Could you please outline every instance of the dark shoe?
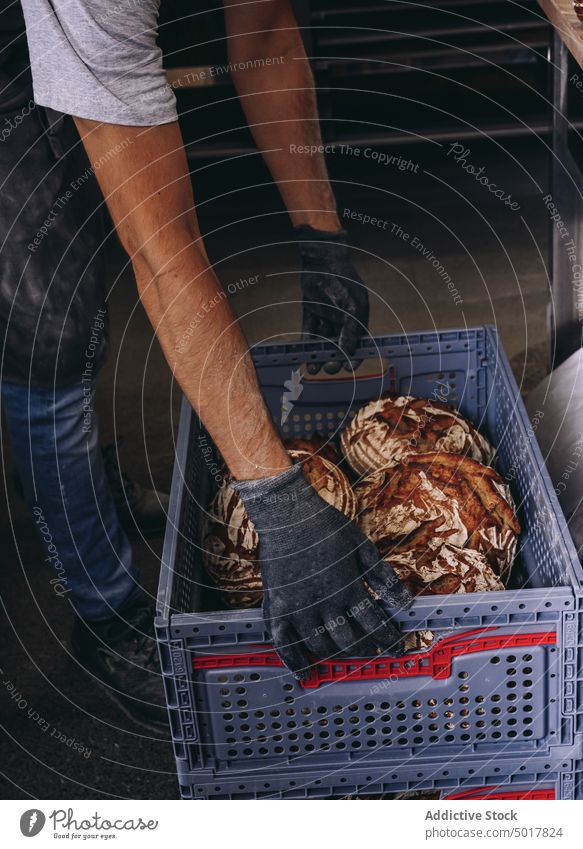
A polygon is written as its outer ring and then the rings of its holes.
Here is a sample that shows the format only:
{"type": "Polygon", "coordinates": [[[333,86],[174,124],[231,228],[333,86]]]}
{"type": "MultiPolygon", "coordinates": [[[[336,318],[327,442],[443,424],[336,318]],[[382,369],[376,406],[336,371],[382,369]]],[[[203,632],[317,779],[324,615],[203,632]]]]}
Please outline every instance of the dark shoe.
{"type": "Polygon", "coordinates": [[[120,521],[129,536],[137,536],[150,537],[161,535],[165,529],[169,503],[169,498],[168,494],[144,488],[130,478],[119,466],[116,444],[112,443],[102,447],[102,452],[106,474],[114,500],[120,521]]]}
{"type": "Polygon", "coordinates": [[[97,622],[87,622],[76,617],[72,635],[73,654],[84,668],[95,676],[97,681],[114,700],[134,719],[159,728],[167,727],[168,719],[154,629],[154,608],[142,598],[121,610],[117,616],[97,622]]]}

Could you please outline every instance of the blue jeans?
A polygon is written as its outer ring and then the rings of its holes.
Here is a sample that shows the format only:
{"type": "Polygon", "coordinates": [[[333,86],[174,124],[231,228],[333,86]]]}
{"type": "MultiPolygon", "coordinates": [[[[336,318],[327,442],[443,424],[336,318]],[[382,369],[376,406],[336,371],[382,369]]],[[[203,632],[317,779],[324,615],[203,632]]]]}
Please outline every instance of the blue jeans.
{"type": "Polygon", "coordinates": [[[2,405],[12,440],[18,470],[23,483],[25,497],[54,575],[50,579],[56,593],[69,598],[78,615],[87,620],[100,620],[111,616],[124,604],[139,594],[138,575],[133,565],[130,544],[120,524],[106,477],[98,437],[97,418],[92,408],[93,390],[91,383],[79,381],[73,384],[52,389],[5,383],[1,387],[2,405]]]}

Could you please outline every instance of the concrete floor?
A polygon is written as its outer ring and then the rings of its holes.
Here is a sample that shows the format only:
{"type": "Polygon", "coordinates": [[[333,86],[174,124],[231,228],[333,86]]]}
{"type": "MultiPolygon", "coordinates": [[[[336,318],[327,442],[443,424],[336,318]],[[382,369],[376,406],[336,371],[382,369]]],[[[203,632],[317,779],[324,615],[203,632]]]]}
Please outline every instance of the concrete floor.
{"type": "MultiPolygon", "coordinates": [[[[387,221],[379,227],[352,220],[349,225],[358,267],[371,292],[371,330],[376,333],[496,323],[524,392],[546,372],[547,223],[541,197],[546,191],[546,150],[541,142],[516,140],[504,149],[494,142],[470,143],[467,159],[521,206],[514,212],[447,156],[448,146],[420,145],[393,152],[413,161],[408,171],[336,152],[329,161],[340,207],[387,221]],[[458,291],[457,304],[439,273],[414,245],[414,238],[436,256],[458,291]],[[406,240],[393,225],[410,235],[406,240]]],[[[71,621],[70,607],[54,596],[28,514],[12,488],[9,444],[4,443],[9,504],[2,503],[0,593],[6,611],[0,622],[0,718],[2,730],[0,798],[176,798],[177,792],[171,748],[166,739],[151,736],[116,711],[68,656],[66,647],[71,621]],[[88,758],[60,741],[63,733],[91,751],[88,758]],[[31,711],[51,726],[47,732],[28,715],[31,711]],[[12,682],[21,699],[11,698],[7,682],[12,682]]],[[[289,242],[289,228],[277,196],[255,158],[197,169],[195,182],[201,220],[218,273],[225,284],[259,275],[258,282],[239,291],[232,300],[251,342],[298,332],[300,313],[296,250],[289,242]]],[[[100,380],[97,399],[103,441],[124,438],[120,451],[125,468],[143,484],[169,488],[179,396],[136,295],[130,273],[120,273],[124,258],[111,254],[113,351],[100,380]]],[[[135,543],[134,550],[148,592],[155,593],[162,540],[135,543]]]]}

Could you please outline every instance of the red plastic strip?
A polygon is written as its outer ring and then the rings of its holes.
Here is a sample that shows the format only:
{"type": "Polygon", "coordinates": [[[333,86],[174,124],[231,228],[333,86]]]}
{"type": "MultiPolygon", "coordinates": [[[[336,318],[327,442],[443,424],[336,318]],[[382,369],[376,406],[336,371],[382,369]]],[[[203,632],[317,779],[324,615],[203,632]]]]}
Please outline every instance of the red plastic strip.
{"type": "MultiPolygon", "coordinates": [[[[496,635],[490,632],[497,628],[484,628],[462,633],[446,638],[426,652],[416,653],[397,658],[388,656],[369,659],[344,659],[317,662],[300,685],[305,689],[316,688],[322,683],[351,680],[368,680],[428,676],[436,680],[449,678],[451,674],[451,664],[454,657],[479,652],[513,648],[527,648],[542,645],[556,645],[556,635],[555,631],[496,635]]],[[[282,667],[283,663],[275,652],[266,647],[265,650],[228,654],[208,655],[193,657],[193,670],[215,669],[238,667],[282,667]]]]}
{"type": "Polygon", "coordinates": [[[283,664],[279,657],[273,649],[261,651],[255,651],[251,653],[224,654],[216,655],[208,655],[193,657],[192,665],[194,670],[215,669],[238,667],[282,667],[283,664]]]}
{"type": "Polygon", "coordinates": [[[554,789],[541,789],[537,788],[525,790],[503,790],[498,787],[483,787],[443,796],[443,800],[488,800],[492,799],[501,800],[555,800],[556,794],[554,789]]]}
{"type": "Polygon", "coordinates": [[[322,661],[311,670],[310,674],[301,684],[307,688],[317,687],[322,683],[340,680],[365,680],[427,676],[437,680],[450,678],[451,672],[451,664],[454,657],[478,652],[511,648],[523,648],[556,643],[556,632],[544,632],[540,633],[505,635],[488,635],[466,638],[461,635],[446,639],[428,651],[396,658],[375,658],[368,661],[354,660],[322,661]]]}

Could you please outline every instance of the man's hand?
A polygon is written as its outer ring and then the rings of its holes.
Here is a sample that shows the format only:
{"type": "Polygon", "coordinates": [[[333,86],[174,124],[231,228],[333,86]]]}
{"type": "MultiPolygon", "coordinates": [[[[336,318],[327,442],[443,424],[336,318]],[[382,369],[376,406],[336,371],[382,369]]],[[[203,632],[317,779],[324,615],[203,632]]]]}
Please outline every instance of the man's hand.
{"type": "MultiPolygon", "coordinates": [[[[368,292],[350,259],[346,231],[331,232],[319,231],[307,226],[295,227],[296,236],[299,242],[302,265],[301,283],[303,298],[303,334],[306,339],[327,339],[336,341],[346,361],[350,361],[362,335],[367,333],[369,310],[368,292]]],[[[342,366],[342,359],[325,364],[324,369],[329,374],[337,373],[342,366]]],[[[321,367],[317,364],[309,364],[308,372],[315,375],[321,367]]],[[[350,363],[354,369],[359,365],[359,361],[350,363]]]]}
{"type": "Polygon", "coordinates": [[[264,589],[264,616],[276,650],[284,663],[299,680],[305,677],[311,664],[307,651],[318,659],[329,659],[342,654],[355,657],[372,657],[383,651],[399,656],[403,651],[401,635],[376,599],[399,610],[413,601],[389,565],[382,560],[375,546],[343,515],[320,498],[304,477],[299,464],[281,474],[260,480],[240,481],[234,484],[260,536],[259,552],[264,589]]]}

